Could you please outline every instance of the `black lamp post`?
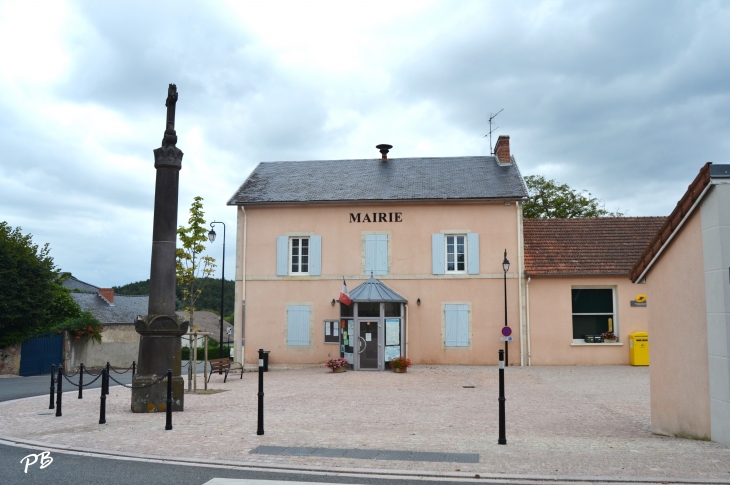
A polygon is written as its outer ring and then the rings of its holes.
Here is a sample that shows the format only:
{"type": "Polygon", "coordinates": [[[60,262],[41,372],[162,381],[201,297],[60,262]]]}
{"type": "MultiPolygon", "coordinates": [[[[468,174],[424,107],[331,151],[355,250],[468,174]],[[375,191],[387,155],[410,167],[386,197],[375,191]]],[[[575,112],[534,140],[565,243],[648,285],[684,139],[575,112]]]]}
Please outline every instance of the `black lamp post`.
{"type": "MultiPolygon", "coordinates": [[[[502,264],[504,272],[504,295],[505,303],[504,307],[505,313],[505,320],[504,327],[508,326],[507,313],[507,293],[506,276],[508,269],[509,271],[510,263],[507,257],[507,253],[505,248],[504,255],[504,259],[502,264]]],[[[505,341],[505,366],[508,366],[508,341],[505,341]]]]}
{"type": "MultiPolygon", "coordinates": [[[[219,352],[219,358],[222,358],[223,343],[224,311],[224,289],[225,255],[225,232],[226,230],[224,222],[214,221],[210,224],[212,229],[208,232],[208,237],[211,243],[215,241],[216,234],[213,228],[213,224],[222,224],[224,229],[223,250],[221,276],[221,295],[220,318],[220,329],[219,352]]],[[[222,374],[222,370],[220,370],[218,374],[222,374]]]]}

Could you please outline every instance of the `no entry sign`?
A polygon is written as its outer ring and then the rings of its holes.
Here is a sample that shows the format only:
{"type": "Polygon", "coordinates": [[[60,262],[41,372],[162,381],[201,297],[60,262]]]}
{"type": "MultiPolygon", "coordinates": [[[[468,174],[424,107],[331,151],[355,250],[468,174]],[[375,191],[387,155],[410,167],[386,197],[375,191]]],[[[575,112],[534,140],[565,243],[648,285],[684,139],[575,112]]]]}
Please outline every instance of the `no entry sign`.
{"type": "Polygon", "coordinates": [[[501,332],[504,337],[508,337],[511,336],[512,332],[512,329],[508,326],[504,326],[501,331],[501,332]]]}

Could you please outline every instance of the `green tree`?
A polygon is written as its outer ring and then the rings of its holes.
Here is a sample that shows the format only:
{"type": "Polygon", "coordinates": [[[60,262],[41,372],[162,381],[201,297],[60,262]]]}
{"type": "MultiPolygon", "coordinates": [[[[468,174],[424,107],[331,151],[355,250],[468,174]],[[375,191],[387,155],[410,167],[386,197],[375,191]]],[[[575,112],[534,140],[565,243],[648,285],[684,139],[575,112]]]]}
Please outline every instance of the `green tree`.
{"type": "Polygon", "coordinates": [[[560,184],[551,179],[547,180],[542,175],[525,176],[525,180],[530,198],[523,206],[523,214],[525,218],[579,218],[602,217],[618,217],[624,215],[619,212],[610,212],[605,209],[601,200],[595,198],[587,191],[576,191],[566,184],[560,184]]]}
{"type": "Polygon", "coordinates": [[[33,243],[31,234],[23,234],[20,227],[13,229],[4,220],[0,225],[0,347],[8,346],[49,330],[67,315],[71,317],[79,308],[59,283],[58,274],[47,243],[41,247],[33,243]]]}
{"type": "Polygon", "coordinates": [[[191,328],[194,324],[194,313],[196,309],[196,304],[203,291],[200,279],[204,277],[211,277],[216,266],[214,258],[202,255],[207,237],[202,201],[202,197],[196,195],[190,209],[190,216],[187,227],[180,226],[177,233],[183,247],[176,250],[177,259],[176,266],[178,286],[182,288],[182,296],[183,308],[189,315],[191,328]]]}

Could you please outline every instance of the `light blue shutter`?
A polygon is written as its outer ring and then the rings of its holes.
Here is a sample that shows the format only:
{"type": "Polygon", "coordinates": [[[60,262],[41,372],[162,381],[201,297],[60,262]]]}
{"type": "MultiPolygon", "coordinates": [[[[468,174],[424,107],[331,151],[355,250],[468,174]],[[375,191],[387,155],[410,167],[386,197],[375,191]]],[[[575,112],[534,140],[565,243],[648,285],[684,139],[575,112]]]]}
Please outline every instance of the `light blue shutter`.
{"type": "Polygon", "coordinates": [[[376,267],[375,274],[383,275],[388,274],[388,235],[375,235],[376,243],[376,267]]]}
{"type": "Polygon", "coordinates": [[[288,253],[289,249],[289,238],[286,236],[277,236],[277,245],[276,249],[277,251],[276,272],[277,276],[284,276],[288,275],[288,267],[289,257],[288,253]]]}
{"type": "Polygon", "coordinates": [[[480,274],[479,255],[479,237],[478,233],[468,233],[467,236],[467,258],[468,274],[480,274]]]}
{"type": "Polygon", "coordinates": [[[374,235],[365,235],[365,271],[367,275],[375,274],[376,269],[377,255],[377,242],[374,235]]]}
{"type": "Polygon", "coordinates": [[[432,234],[432,274],[445,274],[445,263],[444,234],[432,234]]]}
{"type": "Polygon", "coordinates": [[[445,344],[448,347],[469,347],[468,305],[445,305],[445,329],[446,333],[445,344]]]}
{"type": "Polygon", "coordinates": [[[310,330],[309,326],[310,316],[310,306],[306,305],[289,305],[287,309],[288,333],[287,344],[291,346],[306,346],[310,345],[310,330]]]}
{"type": "Polygon", "coordinates": [[[321,276],[321,236],[310,236],[309,247],[309,274],[315,276],[321,276]]]}

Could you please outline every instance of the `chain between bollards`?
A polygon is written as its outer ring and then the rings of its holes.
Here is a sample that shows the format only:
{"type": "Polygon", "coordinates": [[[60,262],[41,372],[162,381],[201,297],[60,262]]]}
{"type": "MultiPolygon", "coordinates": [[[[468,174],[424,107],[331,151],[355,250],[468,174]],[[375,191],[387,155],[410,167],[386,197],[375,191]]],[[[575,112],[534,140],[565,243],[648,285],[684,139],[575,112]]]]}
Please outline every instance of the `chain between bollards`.
{"type": "Polygon", "coordinates": [[[505,423],[505,403],[506,399],[504,395],[504,370],[505,364],[504,357],[505,351],[501,349],[499,351],[499,399],[498,397],[499,405],[499,433],[498,444],[503,445],[507,445],[505,423]]]}
{"type": "Polygon", "coordinates": [[[136,373],[136,361],[133,361],[132,368],[132,376],[134,377],[136,373]]]}
{"type": "Polygon", "coordinates": [[[79,387],[78,395],[78,399],[82,399],[83,397],[83,382],[84,366],[83,361],[81,364],[80,362],[79,375],[79,383],[78,387],[79,387]]]}
{"type": "Polygon", "coordinates": [[[168,368],[167,375],[167,395],[166,418],[166,423],[165,430],[173,430],[172,421],[172,370],[168,368]]]}
{"type": "MultiPolygon", "coordinates": [[[[104,392],[104,388],[103,383],[101,387],[100,408],[100,413],[99,424],[105,424],[106,422],[105,416],[106,406],[106,396],[104,392]]],[[[106,381],[106,368],[102,368],[102,383],[106,381]]]]}
{"type": "Polygon", "coordinates": [[[56,417],[62,416],[62,381],[63,381],[62,377],[63,371],[62,366],[60,363],[59,365],[57,377],[57,386],[56,409],[56,417]]]}
{"type": "Polygon", "coordinates": [[[264,355],[264,349],[259,349],[259,380],[258,403],[258,422],[257,435],[264,435],[264,408],[263,410],[264,402],[263,375],[264,355]]]}
{"type": "Polygon", "coordinates": [[[51,365],[51,373],[50,394],[50,400],[49,409],[54,409],[54,404],[55,382],[55,365],[51,365]]]}

